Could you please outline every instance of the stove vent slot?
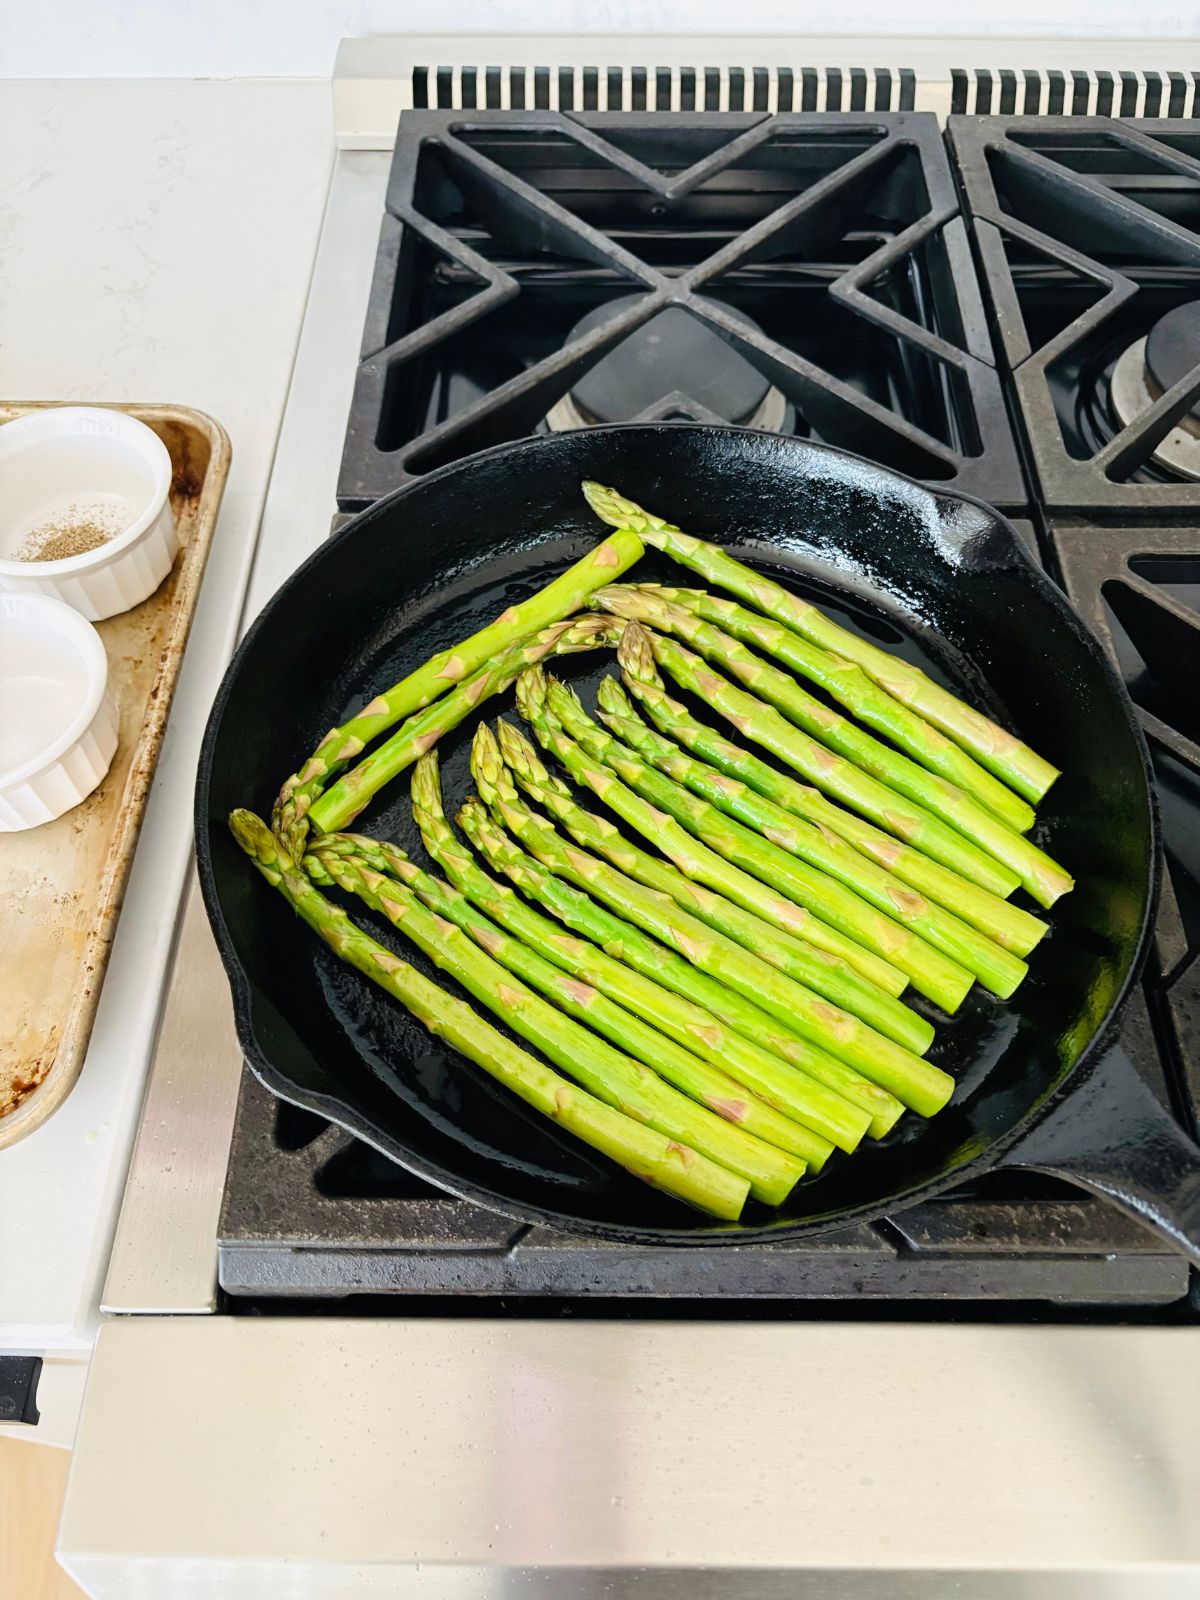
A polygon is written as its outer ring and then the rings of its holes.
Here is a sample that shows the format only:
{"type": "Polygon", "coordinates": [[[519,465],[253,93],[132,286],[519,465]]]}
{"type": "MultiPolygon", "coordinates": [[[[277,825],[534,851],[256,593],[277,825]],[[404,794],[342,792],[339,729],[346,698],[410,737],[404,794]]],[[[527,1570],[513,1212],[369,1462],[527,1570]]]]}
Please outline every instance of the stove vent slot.
{"type": "Polygon", "coordinates": [[[1102,116],[1129,118],[1200,118],[1200,72],[1063,70],[957,69],[951,71],[951,112],[956,114],[1102,116]]]}
{"type": "Polygon", "coordinates": [[[412,73],[412,107],[455,110],[503,109],[508,110],[667,112],[753,112],[902,111],[915,109],[916,79],[913,69],[849,67],[689,67],[487,66],[414,66],[412,73]]]}

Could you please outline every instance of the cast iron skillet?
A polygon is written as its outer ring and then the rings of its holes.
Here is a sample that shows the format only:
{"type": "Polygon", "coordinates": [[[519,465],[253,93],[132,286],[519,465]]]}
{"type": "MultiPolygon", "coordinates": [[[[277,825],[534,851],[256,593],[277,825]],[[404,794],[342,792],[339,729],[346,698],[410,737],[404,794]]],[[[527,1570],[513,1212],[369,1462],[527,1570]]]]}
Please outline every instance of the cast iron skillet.
{"type": "MultiPolygon", "coordinates": [[[[425,1179],[504,1214],[629,1242],[731,1244],[801,1235],[891,1213],[1004,1164],[1039,1168],[1108,1195],[1200,1260],[1200,1152],[1175,1129],[1114,1041],[1118,1014],[1140,968],[1156,896],[1159,848],[1147,753],[1124,691],[1098,646],[998,513],[833,450],[744,430],[665,424],[587,430],[500,447],[447,467],[375,504],[329,541],[280,589],[249,631],[220,686],[203,745],[196,802],[196,838],[203,895],[232,987],[239,1036],[253,1070],[274,1093],[340,1123],[425,1179]],[[960,1081],[951,1106],[930,1123],[909,1115],[890,1138],[833,1161],[778,1213],[750,1204],[742,1226],[724,1227],[645,1187],[571,1140],[426,1034],[393,1001],[335,959],[240,856],[224,822],[236,804],[267,814],[281,780],[348,711],[578,558],[602,533],[578,491],[582,478],[595,477],[830,604],[976,700],[1065,771],[1043,806],[1037,834],[1074,873],[1079,887],[1059,905],[1014,1002],[1000,1005],[977,990],[953,1022],[940,1022],[933,1057],[960,1081]]],[[[380,796],[357,825],[420,852],[402,781],[380,796]]],[[[448,807],[453,811],[471,789],[466,760],[473,720],[440,745],[448,807]]],[[[567,657],[556,666],[588,697],[611,656],[567,657]]],[[[680,569],[655,556],[638,574],[680,581],[680,569]]],[[[489,717],[511,707],[511,696],[481,709],[489,717]]]]}

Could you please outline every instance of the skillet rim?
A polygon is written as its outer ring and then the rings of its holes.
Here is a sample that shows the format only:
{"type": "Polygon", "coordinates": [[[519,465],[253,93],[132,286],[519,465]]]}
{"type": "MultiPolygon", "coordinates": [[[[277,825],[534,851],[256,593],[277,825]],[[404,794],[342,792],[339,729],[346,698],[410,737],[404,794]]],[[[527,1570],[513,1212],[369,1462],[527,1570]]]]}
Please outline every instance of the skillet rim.
{"type": "Polygon", "coordinates": [[[1010,548],[1006,565],[1022,571],[1039,603],[1055,609],[1095,659],[1133,735],[1145,792],[1150,850],[1142,918],[1130,959],[1109,1007],[1075,1062],[1040,1102],[1027,1106],[1012,1126],[952,1173],[913,1186],[882,1203],[871,1201],[818,1217],[752,1225],[718,1223],[693,1228],[637,1227],[576,1217],[553,1209],[507,1199],[462,1178],[420,1155],[398,1155],[376,1128],[340,1098],[302,1090],[273,1065],[257,1039],[253,1023],[254,983],[236,954],[220,900],[211,851],[209,807],[214,752],[226,706],[243,661],[283,596],[305,579],[310,569],[331,558],[342,542],[413,493],[472,470],[479,462],[541,450],[563,435],[536,435],[496,445],[449,463],[373,502],[317,547],[275,590],[239,641],[214,696],[201,743],[194,801],[194,847],[203,903],[231,990],[237,1038],[246,1062],[262,1084],[277,1097],[335,1122],[406,1170],[447,1193],[521,1223],[544,1225],[626,1244],[697,1247],[779,1242],[832,1232],[849,1224],[890,1217],[963,1185],[1004,1164],[1014,1147],[1078,1088],[1117,1033],[1120,1016],[1140,976],[1150,945],[1162,878],[1161,820],[1148,743],[1128,690],[1093,631],[1071,605],[1064,591],[1034,562],[1008,516],[974,495],[934,487],[847,450],[750,428],[678,421],[618,424],[587,429],[589,437],[683,431],[758,441],[811,456],[842,459],[886,481],[926,496],[943,524],[947,505],[973,506],[1002,529],[1010,548]]]}

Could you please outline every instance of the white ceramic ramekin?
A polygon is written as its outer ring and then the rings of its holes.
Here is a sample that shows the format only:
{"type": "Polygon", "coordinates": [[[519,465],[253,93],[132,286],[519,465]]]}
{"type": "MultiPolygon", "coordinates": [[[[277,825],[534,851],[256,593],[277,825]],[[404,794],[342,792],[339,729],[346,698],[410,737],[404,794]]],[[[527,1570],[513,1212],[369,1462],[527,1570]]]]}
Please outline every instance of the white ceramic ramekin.
{"type": "Polygon", "coordinates": [[[130,609],[154,591],[168,574],[180,546],[169,498],[172,470],[169,452],[154,430],[124,412],[100,408],[63,406],[31,412],[0,427],[0,590],[54,595],[93,621],[130,609]],[[89,552],[52,561],[16,560],[16,551],[33,530],[65,520],[91,506],[102,507],[108,519],[120,520],[122,530],[89,552]]]}
{"type": "Polygon", "coordinates": [[[103,781],[117,745],[117,714],[108,689],[108,667],[104,646],[95,628],[65,603],[48,596],[2,592],[0,596],[0,832],[17,832],[52,820],[82,802],[103,781]]]}

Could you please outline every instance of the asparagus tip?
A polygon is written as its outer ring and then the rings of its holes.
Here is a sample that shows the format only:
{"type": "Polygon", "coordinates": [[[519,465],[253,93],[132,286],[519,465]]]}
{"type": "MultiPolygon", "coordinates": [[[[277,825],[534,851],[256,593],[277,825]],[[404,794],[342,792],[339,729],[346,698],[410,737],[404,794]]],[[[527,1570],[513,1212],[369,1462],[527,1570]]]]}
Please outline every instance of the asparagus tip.
{"type": "Polygon", "coordinates": [[[595,480],[584,479],[581,484],[583,494],[589,505],[603,520],[612,522],[611,507],[619,498],[613,490],[595,480]]]}
{"type": "Polygon", "coordinates": [[[275,855],[275,840],[266,824],[252,812],[245,808],[236,808],[229,813],[228,824],[238,844],[246,853],[269,861],[275,855]]]}
{"type": "Polygon", "coordinates": [[[539,664],[525,669],[518,678],[515,687],[516,706],[525,720],[532,720],[544,702],[546,691],[546,676],[539,664]]]}

